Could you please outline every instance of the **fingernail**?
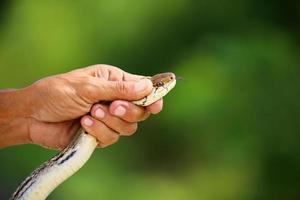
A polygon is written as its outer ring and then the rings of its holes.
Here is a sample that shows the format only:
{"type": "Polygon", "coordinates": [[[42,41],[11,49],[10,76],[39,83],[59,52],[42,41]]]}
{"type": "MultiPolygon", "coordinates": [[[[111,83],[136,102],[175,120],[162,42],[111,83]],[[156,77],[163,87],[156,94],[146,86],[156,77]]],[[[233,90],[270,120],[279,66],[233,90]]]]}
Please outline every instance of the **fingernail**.
{"type": "Polygon", "coordinates": [[[115,109],[114,114],[117,116],[123,116],[125,114],[126,110],[123,106],[119,106],[115,109]]]}
{"type": "Polygon", "coordinates": [[[141,80],[136,83],[135,84],[134,88],[135,92],[140,92],[144,90],[148,87],[149,83],[150,80],[146,79],[143,79],[141,80]]]}
{"type": "Polygon", "coordinates": [[[98,118],[104,118],[105,114],[103,110],[101,108],[97,108],[95,112],[95,116],[98,118]]]}
{"type": "Polygon", "coordinates": [[[92,126],[93,122],[91,119],[87,118],[85,118],[83,122],[86,126],[92,126]]]}

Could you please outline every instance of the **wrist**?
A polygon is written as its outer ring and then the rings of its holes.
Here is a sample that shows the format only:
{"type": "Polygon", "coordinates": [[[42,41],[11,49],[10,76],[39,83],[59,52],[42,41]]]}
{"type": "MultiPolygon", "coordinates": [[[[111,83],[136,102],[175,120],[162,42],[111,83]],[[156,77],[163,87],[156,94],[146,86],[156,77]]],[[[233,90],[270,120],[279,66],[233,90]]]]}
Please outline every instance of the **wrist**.
{"type": "Polygon", "coordinates": [[[19,144],[30,143],[29,130],[30,112],[30,106],[29,101],[30,96],[28,93],[28,88],[22,89],[16,89],[6,90],[0,91],[0,148],[3,147],[19,144]]]}

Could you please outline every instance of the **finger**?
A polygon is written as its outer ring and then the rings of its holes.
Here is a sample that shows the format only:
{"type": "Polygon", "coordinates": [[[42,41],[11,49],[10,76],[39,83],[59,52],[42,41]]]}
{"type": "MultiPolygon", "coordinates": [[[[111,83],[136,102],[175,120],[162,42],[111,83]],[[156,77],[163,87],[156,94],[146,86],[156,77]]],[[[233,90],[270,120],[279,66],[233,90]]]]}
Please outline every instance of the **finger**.
{"type": "Polygon", "coordinates": [[[126,72],[121,69],[117,67],[105,64],[95,64],[97,65],[93,65],[86,68],[90,75],[97,77],[103,77],[107,80],[114,81],[118,80],[129,81],[137,81],[143,78],[145,78],[145,76],[133,74],[126,72]]]}
{"type": "Polygon", "coordinates": [[[92,103],[103,100],[114,100],[118,99],[131,100],[136,100],[141,99],[149,94],[153,90],[153,85],[150,79],[148,79],[144,76],[137,75],[128,73],[116,67],[102,64],[103,65],[95,65],[84,68],[79,69],[69,72],[75,80],[74,83],[78,84],[77,78],[81,87],[80,94],[82,94],[83,100],[92,103]]]}
{"type": "Polygon", "coordinates": [[[135,123],[127,122],[118,117],[111,115],[108,110],[108,106],[99,104],[95,104],[92,108],[91,111],[91,115],[96,119],[103,122],[111,129],[115,131],[121,135],[129,136],[136,132],[137,128],[137,123],[135,123]]]}
{"type": "Polygon", "coordinates": [[[86,131],[90,134],[94,136],[99,142],[100,147],[105,147],[109,145],[113,144],[117,142],[119,138],[119,135],[115,132],[109,128],[102,122],[92,118],[92,117],[87,115],[81,118],[81,124],[86,131]]]}
{"type": "Polygon", "coordinates": [[[116,100],[111,103],[109,107],[109,112],[113,115],[119,117],[124,120],[128,122],[137,122],[142,121],[146,119],[150,116],[150,112],[146,109],[144,107],[138,106],[134,104],[127,101],[120,100],[116,100]]]}
{"type": "Polygon", "coordinates": [[[71,73],[75,75],[80,75],[81,77],[83,73],[89,76],[97,77],[107,79],[105,80],[114,81],[118,80],[129,81],[137,81],[141,79],[145,78],[145,76],[133,74],[126,72],[121,69],[117,67],[105,64],[95,64],[97,65],[92,65],[87,67],[74,70],[68,73],[71,73]]]}
{"type": "Polygon", "coordinates": [[[119,99],[128,100],[136,100],[141,99],[146,96],[151,92],[153,88],[152,83],[150,80],[145,78],[138,81],[107,81],[107,80],[95,77],[92,77],[88,79],[88,83],[85,89],[88,94],[93,97],[93,99],[96,103],[96,101],[107,100],[107,101],[119,99]]]}
{"type": "Polygon", "coordinates": [[[161,99],[148,106],[145,108],[152,114],[157,114],[162,111],[163,105],[163,99],[161,99]]]}

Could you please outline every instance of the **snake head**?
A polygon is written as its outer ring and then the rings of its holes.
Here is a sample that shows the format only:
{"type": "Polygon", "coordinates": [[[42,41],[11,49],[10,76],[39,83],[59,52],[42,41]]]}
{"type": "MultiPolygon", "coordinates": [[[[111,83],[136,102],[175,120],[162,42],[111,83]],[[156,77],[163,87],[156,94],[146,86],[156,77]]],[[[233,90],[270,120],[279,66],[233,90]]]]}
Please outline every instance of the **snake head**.
{"type": "Polygon", "coordinates": [[[147,106],[151,104],[164,97],[176,84],[176,77],[174,73],[168,72],[167,73],[163,73],[155,75],[152,77],[146,77],[144,78],[148,78],[152,81],[153,85],[153,89],[151,93],[147,96],[142,99],[134,101],[132,101],[134,104],[142,106],[147,106]]]}
{"type": "Polygon", "coordinates": [[[171,72],[166,72],[168,73],[163,73],[155,75],[151,78],[152,84],[153,82],[153,87],[157,88],[159,87],[163,87],[168,84],[172,82],[176,81],[176,76],[175,74],[171,72]]]}

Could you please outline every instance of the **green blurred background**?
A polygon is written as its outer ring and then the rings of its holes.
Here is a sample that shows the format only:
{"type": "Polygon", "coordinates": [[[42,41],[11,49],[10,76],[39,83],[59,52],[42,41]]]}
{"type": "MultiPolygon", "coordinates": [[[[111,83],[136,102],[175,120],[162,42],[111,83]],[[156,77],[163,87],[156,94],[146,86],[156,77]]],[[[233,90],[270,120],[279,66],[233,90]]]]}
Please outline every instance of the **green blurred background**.
{"type": "MultiPolygon", "coordinates": [[[[168,71],[172,71],[186,79],[179,82],[173,92],[165,98],[165,107],[162,113],[140,124],[138,133],[131,138],[122,138],[117,144],[107,148],[97,150],[87,164],[71,178],[65,182],[50,195],[49,199],[81,199],[180,200],[186,199],[225,200],[292,200],[300,199],[300,121],[300,78],[300,45],[299,41],[300,25],[300,8],[299,1],[285,0],[164,0],[141,1],[137,0],[42,1],[34,0],[1,0],[0,12],[0,88],[18,88],[26,86],[43,77],[98,63],[105,63],[117,66],[129,72],[147,75],[168,71]]],[[[7,199],[17,186],[33,169],[57,152],[32,145],[24,145],[0,149],[0,199],[7,199]]]]}

